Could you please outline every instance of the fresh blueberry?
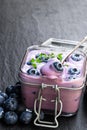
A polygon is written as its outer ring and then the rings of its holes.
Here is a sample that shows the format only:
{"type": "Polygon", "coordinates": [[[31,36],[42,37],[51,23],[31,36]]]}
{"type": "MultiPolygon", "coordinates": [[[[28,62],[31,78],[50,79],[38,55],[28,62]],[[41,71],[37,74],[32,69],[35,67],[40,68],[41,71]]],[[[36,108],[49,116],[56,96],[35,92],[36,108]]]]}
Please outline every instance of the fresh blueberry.
{"type": "Polygon", "coordinates": [[[69,74],[73,75],[76,74],[77,75],[81,72],[76,68],[71,68],[68,70],[69,74]]]}
{"type": "Polygon", "coordinates": [[[5,113],[4,118],[5,123],[9,125],[13,125],[17,123],[18,119],[18,117],[16,113],[12,111],[9,111],[5,113]]]}
{"type": "Polygon", "coordinates": [[[42,62],[47,62],[49,58],[48,57],[44,57],[44,55],[41,59],[42,62]]]}
{"type": "Polygon", "coordinates": [[[71,58],[75,61],[80,61],[82,58],[81,54],[75,53],[71,55],[71,58]]]}
{"type": "Polygon", "coordinates": [[[2,105],[5,100],[5,98],[1,93],[0,95],[0,105],[2,105]]]}
{"type": "Polygon", "coordinates": [[[13,93],[17,93],[15,94],[20,95],[21,91],[21,84],[17,84],[13,86],[11,85],[9,85],[6,89],[6,94],[9,95],[13,93]]]}
{"type": "Polygon", "coordinates": [[[29,61],[28,63],[27,61],[27,65],[31,65],[33,64],[29,61]]]}
{"type": "Polygon", "coordinates": [[[14,93],[16,93],[19,97],[21,94],[21,84],[18,84],[14,86],[14,93]]]}
{"type": "Polygon", "coordinates": [[[34,57],[37,58],[41,55],[39,54],[38,54],[34,57]]]}
{"type": "Polygon", "coordinates": [[[14,98],[8,98],[8,99],[4,101],[3,106],[5,109],[6,110],[11,110],[12,111],[17,110],[18,106],[18,101],[14,98]]]}
{"type": "Polygon", "coordinates": [[[0,119],[2,119],[4,115],[4,110],[1,106],[0,108],[0,119]]]}
{"type": "Polygon", "coordinates": [[[43,62],[47,62],[49,58],[49,57],[45,55],[47,54],[37,54],[36,57],[37,58],[41,61],[43,62]]]}
{"type": "Polygon", "coordinates": [[[48,57],[44,57],[44,55],[41,59],[42,62],[47,62],[49,58],[48,57]]]}
{"type": "Polygon", "coordinates": [[[0,96],[1,94],[6,100],[8,97],[8,95],[6,93],[2,92],[0,92],[0,96]]]}
{"type": "Polygon", "coordinates": [[[18,99],[18,95],[15,93],[11,93],[9,96],[9,98],[13,98],[18,99]]]}
{"type": "Polygon", "coordinates": [[[12,93],[14,93],[14,86],[10,85],[6,88],[6,94],[8,95],[12,93]]]}
{"type": "Polygon", "coordinates": [[[20,122],[22,122],[24,124],[29,124],[32,118],[32,112],[28,110],[26,110],[22,112],[20,116],[20,122]]]}
{"type": "Polygon", "coordinates": [[[30,69],[26,72],[30,75],[38,75],[36,76],[40,75],[40,73],[37,69],[32,68],[30,69]]]}
{"type": "Polygon", "coordinates": [[[17,81],[15,85],[21,85],[21,82],[19,80],[18,83],[17,81]]]}
{"type": "Polygon", "coordinates": [[[61,63],[57,62],[54,62],[53,65],[57,71],[62,72],[63,71],[63,67],[61,63]]]}

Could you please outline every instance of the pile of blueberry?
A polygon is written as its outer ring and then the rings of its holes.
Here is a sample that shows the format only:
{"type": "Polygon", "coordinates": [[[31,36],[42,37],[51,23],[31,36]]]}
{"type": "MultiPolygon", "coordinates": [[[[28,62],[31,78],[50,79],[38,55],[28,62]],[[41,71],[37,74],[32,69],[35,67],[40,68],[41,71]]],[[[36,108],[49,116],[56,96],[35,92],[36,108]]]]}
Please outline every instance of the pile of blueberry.
{"type": "Polygon", "coordinates": [[[18,82],[13,86],[11,85],[6,88],[5,92],[0,91],[0,120],[4,121],[7,125],[13,125],[17,123],[18,121],[22,123],[23,124],[29,124],[32,119],[33,112],[25,107],[22,103],[21,98],[21,86],[20,82],[18,82]]]}

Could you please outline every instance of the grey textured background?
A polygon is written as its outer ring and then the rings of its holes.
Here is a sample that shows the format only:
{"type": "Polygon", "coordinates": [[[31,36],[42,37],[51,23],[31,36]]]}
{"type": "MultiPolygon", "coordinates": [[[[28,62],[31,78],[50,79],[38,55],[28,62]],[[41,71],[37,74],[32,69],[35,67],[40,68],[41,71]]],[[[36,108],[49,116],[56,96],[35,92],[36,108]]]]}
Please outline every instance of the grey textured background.
{"type": "MultiPolygon", "coordinates": [[[[23,56],[28,46],[36,44],[40,44],[42,43],[51,37],[58,38],[62,39],[75,40],[79,41],[80,40],[85,36],[87,35],[87,0],[0,0],[0,88],[3,92],[9,84],[13,84],[18,81],[18,73],[20,64],[23,56]]],[[[80,107],[80,111],[79,109],[78,115],[70,118],[59,118],[60,126],[57,130],[86,130],[87,128],[87,112],[86,105],[84,108],[84,104],[82,100],[80,107]]],[[[4,130],[9,129],[15,130],[16,129],[20,130],[24,129],[29,130],[36,129],[36,127],[32,126],[32,127],[27,126],[23,127],[16,125],[18,126],[10,127],[4,126],[0,123],[0,129],[4,130]]],[[[37,128],[39,129],[46,129],[44,128],[37,128]]]]}

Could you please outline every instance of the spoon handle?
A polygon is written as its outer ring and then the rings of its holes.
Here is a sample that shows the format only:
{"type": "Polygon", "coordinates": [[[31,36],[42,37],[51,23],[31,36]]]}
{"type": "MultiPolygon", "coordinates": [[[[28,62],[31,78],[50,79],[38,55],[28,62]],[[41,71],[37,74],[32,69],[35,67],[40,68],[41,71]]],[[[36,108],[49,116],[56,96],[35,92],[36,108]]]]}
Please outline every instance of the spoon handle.
{"type": "Polygon", "coordinates": [[[66,54],[66,57],[63,59],[62,64],[63,64],[66,59],[76,50],[79,46],[87,40],[87,36],[85,37],[80,41],[78,42],[74,49],[69,52],[67,56],[66,54]]]}

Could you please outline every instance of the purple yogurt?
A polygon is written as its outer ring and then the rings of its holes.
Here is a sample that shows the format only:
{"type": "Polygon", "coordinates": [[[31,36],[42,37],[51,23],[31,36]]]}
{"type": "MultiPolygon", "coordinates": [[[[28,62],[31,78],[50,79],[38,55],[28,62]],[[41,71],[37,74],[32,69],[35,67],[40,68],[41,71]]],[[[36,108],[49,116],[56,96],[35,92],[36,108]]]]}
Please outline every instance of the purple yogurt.
{"type": "MultiPolygon", "coordinates": [[[[23,59],[20,70],[19,74],[19,78],[21,82],[22,85],[21,90],[24,103],[28,109],[34,109],[34,105],[35,101],[38,97],[38,94],[42,84],[47,84],[48,87],[45,88],[41,90],[41,94],[46,100],[47,101],[44,100],[41,105],[41,109],[43,109],[47,111],[51,110],[53,111],[55,107],[55,102],[50,102],[53,100],[55,101],[57,94],[54,88],[56,84],[60,93],[60,99],[63,105],[62,110],[62,115],[69,116],[70,116],[76,113],[79,107],[80,100],[85,81],[86,65],[86,57],[83,53],[78,51],[74,53],[65,61],[63,65],[61,63],[65,54],[62,51],[61,53],[63,54],[60,54],[56,51],[48,47],[45,48],[41,47],[43,48],[37,47],[39,48],[33,48],[32,46],[32,50],[30,47],[30,49],[28,48],[26,53],[23,59]],[[54,85],[54,87],[49,87],[49,85],[54,85]],[[57,56],[61,55],[60,56],[60,57],[57,56]]],[[[59,103],[57,109],[59,112],[60,106],[60,104],[59,103]]]]}

